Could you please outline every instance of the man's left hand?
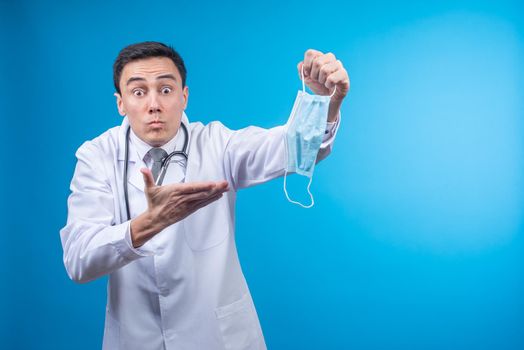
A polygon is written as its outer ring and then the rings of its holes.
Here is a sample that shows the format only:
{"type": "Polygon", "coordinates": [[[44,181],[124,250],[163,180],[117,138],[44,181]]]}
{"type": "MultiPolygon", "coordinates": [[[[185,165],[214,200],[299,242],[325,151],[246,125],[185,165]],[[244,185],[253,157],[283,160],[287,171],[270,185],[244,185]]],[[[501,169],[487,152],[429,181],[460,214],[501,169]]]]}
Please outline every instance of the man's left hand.
{"type": "Polygon", "coordinates": [[[300,79],[302,79],[302,70],[303,68],[304,82],[317,95],[333,95],[330,100],[330,104],[328,114],[328,122],[335,122],[338,118],[342,102],[348,93],[350,88],[350,81],[349,76],[341,61],[336,58],[334,54],[330,53],[325,54],[317,50],[309,49],[305,52],[304,59],[297,66],[300,79]]]}
{"type": "Polygon", "coordinates": [[[349,91],[350,87],[350,80],[348,74],[341,61],[337,59],[333,53],[323,53],[316,50],[310,49],[305,52],[303,61],[299,62],[298,67],[298,73],[301,78],[302,65],[303,66],[305,83],[316,95],[331,95],[336,86],[336,90],[331,100],[333,102],[343,100],[349,91]]]}

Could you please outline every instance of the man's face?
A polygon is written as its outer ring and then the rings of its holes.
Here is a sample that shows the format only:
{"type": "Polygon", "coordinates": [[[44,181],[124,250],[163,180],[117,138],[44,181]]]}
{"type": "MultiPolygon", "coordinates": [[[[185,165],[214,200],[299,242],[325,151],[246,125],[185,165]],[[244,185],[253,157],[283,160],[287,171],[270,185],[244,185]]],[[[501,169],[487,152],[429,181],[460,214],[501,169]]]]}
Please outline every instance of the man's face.
{"type": "Polygon", "coordinates": [[[183,88],[180,74],[172,60],[166,57],[153,57],[130,62],[124,66],[119,83],[121,94],[115,93],[119,112],[122,116],[127,115],[132,129],[138,137],[153,147],[162,146],[175,136],[179,128],[183,112],[186,108],[188,96],[188,90],[187,86],[183,88]]]}

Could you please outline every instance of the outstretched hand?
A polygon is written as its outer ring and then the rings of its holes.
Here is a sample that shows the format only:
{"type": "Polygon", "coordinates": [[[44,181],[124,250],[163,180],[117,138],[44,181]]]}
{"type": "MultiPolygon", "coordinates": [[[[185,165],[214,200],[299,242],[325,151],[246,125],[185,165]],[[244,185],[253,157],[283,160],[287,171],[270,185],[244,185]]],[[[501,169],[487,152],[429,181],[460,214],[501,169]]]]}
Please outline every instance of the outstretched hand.
{"type": "Polygon", "coordinates": [[[224,181],[212,182],[214,181],[204,182],[178,183],[161,186],[155,185],[151,170],[144,168],[140,170],[143,175],[145,186],[144,191],[147,199],[148,207],[147,211],[131,221],[131,234],[133,246],[137,247],[143,244],[165,228],[185,218],[199,209],[221,198],[224,192],[229,190],[228,182],[224,181]]]}

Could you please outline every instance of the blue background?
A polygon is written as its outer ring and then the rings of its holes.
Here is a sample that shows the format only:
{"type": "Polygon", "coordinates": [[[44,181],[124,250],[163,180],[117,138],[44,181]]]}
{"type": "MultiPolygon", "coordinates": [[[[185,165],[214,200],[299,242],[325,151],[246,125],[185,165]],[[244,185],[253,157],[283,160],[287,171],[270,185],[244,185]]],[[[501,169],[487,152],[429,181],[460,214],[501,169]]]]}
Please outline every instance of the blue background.
{"type": "MultiPolygon", "coordinates": [[[[1,324],[1,349],[95,349],[101,347],[105,304],[105,278],[82,286],[69,281],[63,266],[59,230],[65,224],[68,189],[75,163],[74,153],[81,143],[120,123],[113,95],[112,62],[123,45],[146,40],[159,40],[175,46],[187,62],[190,93],[188,115],[191,120],[220,120],[233,129],[253,125],[268,127],[286,122],[300,84],[295,67],[308,47],[334,52],[350,72],[352,89],[343,107],[343,120],[332,156],[316,168],[312,188],[317,204],[309,211],[286,202],[281,179],[238,193],[237,236],[240,256],[270,349],[524,349],[524,5],[518,1],[444,1],[432,2],[390,1],[204,2],[93,2],[1,2],[0,90],[2,175],[1,324]]],[[[303,194],[301,179],[295,176],[291,188],[296,197],[303,194]]]]}

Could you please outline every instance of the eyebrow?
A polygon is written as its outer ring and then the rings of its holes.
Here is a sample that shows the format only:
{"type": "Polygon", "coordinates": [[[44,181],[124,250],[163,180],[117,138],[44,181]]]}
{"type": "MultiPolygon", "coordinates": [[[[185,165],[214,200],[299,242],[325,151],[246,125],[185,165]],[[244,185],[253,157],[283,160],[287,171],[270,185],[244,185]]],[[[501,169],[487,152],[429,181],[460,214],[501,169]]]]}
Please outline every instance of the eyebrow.
{"type": "MultiPolygon", "coordinates": [[[[176,77],[172,74],[164,74],[157,77],[156,76],[156,80],[166,79],[170,79],[175,81],[175,82],[177,81],[176,77]]],[[[145,79],[141,77],[132,77],[127,80],[126,85],[128,85],[133,82],[136,81],[145,81],[145,79]]]]}

